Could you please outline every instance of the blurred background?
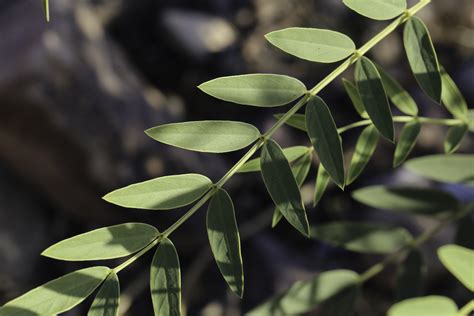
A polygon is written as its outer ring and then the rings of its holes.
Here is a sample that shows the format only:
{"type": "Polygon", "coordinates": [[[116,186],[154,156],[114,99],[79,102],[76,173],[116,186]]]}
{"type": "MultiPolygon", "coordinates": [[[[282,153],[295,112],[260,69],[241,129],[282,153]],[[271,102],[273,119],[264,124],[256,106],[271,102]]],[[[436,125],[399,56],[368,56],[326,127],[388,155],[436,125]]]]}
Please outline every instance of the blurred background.
{"type": "MultiPolygon", "coordinates": [[[[41,250],[60,240],[95,228],[131,221],[152,223],[162,231],[187,210],[155,212],[124,209],[105,203],[100,197],[116,188],[164,175],[193,172],[205,174],[216,182],[240,157],[243,152],[221,155],[193,153],[165,146],[148,138],[142,131],[157,125],[188,120],[221,119],[242,120],[253,124],[263,131],[274,123],[273,115],[286,109],[260,109],[221,102],[202,93],[195,86],[218,76],[259,72],[293,75],[312,87],[335,67],[298,60],[269,45],[262,36],[268,32],[291,26],[326,28],[346,33],[360,46],[388,23],[366,19],[347,9],[340,0],[139,0],[51,0],[51,23],[44,22],[41,0],[0,0],[0,305],[39,284],[87,265],[54,261],[40,256],[41,250]]],[[[235,176],[226,186],[233,198],[241,232],[246,282],[244,299],[240,300],[230,293],[208,250],[203,209],[171,236],[180,255],[183,278],[183,300],[189,315],[239,315],[296,281],[328,269],[349,268],[361,272],[380,260],[378,256],[358,255],[304,239],[283,220],[273,231],[270,226],[273,207],[258,173],[235,176]]],[[[416,234],[433,225],[433,221],[371,210],[351,200],[350,192],[359,187],[374,184],[406,183],[423,186],[436,186],[450,191],[464,201],[474,201],[474,192],[463,187],[430,183],[403,170],[391,168],[394,145],[382,140],[370,164],[358,181],[344,192],[332,186],[315,210],[308,204],[308,213],[312,224],[338,219],[369,220],[400,224],[416,234]]],[[[474,99],[474,2],[470,0],[435,1],[419,14],[429,27],[441,62],[459,86],[471,107],[474,99]]],[[[423,116],[448,117],[448,113],[423,95],[408,68],[399,29],[368,54],[398,79],[417,101],[423,116]]],[[[122,302],[121,311],[124,315],[152,315],[148,284],[150,253],[121,273],[122,302]]],[[[449,295],[462,305],[469,299],[467,291],[440,265],[435,254],[436,247],[452,241],[455,227],[450,227],[423,248],[430,275],[424,286],[426,294],[449,295]]],[[[382,315],[393,302],[394,266],[364,286],[364,299],[358,302],[359,315],[382,315]]],[[[341,80],[337,80],[321,93],[333,111],[338,127],[359,119],[343,89],[341,80]]],[[[411,156],[442,152],[445,127],[424,126],[417,146],[411,156]]],[[[282,146],[310,143],[303,133],[284,126],[275,136],[282,146]]],[[[350,160],[360,129],[344,135],[345,156],[350,160]]],[[[314,167],[302,191],[307,202],[311,200],[315,175],[314,167]]],[[[474,152],[474,140],[471,133],[463,143],[460,152],[474,152]]],[[[89,306],[87,302],[66,315],[84,315],[89,306]]],[[[343,77],[353,80],[351,69],[343,77]]],[[[115,267],[118,261],[104,263],[115,267]]],[[[315,310],[311,315],[325,315],[315,310]]]]}

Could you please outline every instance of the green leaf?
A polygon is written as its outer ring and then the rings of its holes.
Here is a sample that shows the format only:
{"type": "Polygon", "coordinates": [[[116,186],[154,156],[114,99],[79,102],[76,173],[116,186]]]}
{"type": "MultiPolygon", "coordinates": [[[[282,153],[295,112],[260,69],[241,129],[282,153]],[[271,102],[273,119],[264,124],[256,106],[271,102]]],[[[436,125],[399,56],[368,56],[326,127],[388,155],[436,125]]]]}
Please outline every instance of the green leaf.
{"type": "Polygon", "coordinates": [[[223,121],[196,121],[192,122],[187,122],[163,125],[152,128],[145,131],[148,136],[160,142],[173,146],[193,151],[213,153],[222,153],[235,151],[246,147],[252,143],[260,137],[260,133],[258,129],[252,125],[243,122],[223,121]]]}
{"type": "Polygon", "coordinates": [[[399,267],[397,272],[396,289],[396,300],[399,301],[410,298],[414,297],[418,297],[422,293],[422,289],[426,273],[426,267],[424,263],[422,254],[417,249],[413,249],[408,255],[404,261],[399,267]]]}
{"type": "Polygon", "coordinates": [[[347,178],[346,183],[348,185],[355,181],[365,168],[369,161],[373,155],[377,146],[379,139],[379,134],[377,130],[374,125],[368,125],[362,132],[357,142],[354,153],[352,158],[350,167],[347,178]]]}
{"type": "MultiPolygon", "coordinates": [[[[309,172],[311,166],[312,156],[312,152],[310,152],[305,155],[299,159],[291,166],[292,172],[299,187],[301,187],[306,179],[309,172]]],[[[282,217],[282,213],[280,212],[278,208],[275,208],[272,220],[272,229],[278,224],[282,217]]]]}
{"type": "Polygon", "coordinates": [[[417,17],[413,15],[406,23],[404,29],[404,44],[409,63],[417,81],[420,86],[428,96],[432,98],[438,105],[441,101],[442,87],[442,83],[439,66],[435,50],[428,31],[424,23],[417,17]]]}
{"type": "MultiPolygon", "coordinates": [[[[305,132],[307,132],[306,121],[305,115],[303,114],[295,114],[289,118],[285,123],[286,124],[290,126],[305,132]]],[[[279,119],[285,114],[277,114],[273,116],[276,118],[279,119]]]]}
{"type": "Polygon", "coordinates": [[[110,268],[98,266],[75,271],[65,275],[36,288],[17,298],[9,302],[0,308],[0,315],[4,316],[33,315],[54,315],[68,311],[79,304],[91,294],[103,281],[110,274],[110,268]]]}
{"type": "Polygon", "coordinates": [[[345,222],[335,222],[333,223],[319,225],[312,228],[312,237],[323,242],[355,252],[370,254],[389,254],[401,248],[411,241],[412,237],[406,229],[397,227],[391,227],[384,225],[369,223],[345,222]]]}
{"type": "Polygon", "coordinates": [[[456,84],[450,76],[446,71],[444,67],[440,65],[441,76],[442,84],[442,91],[441,98],[442,102],[449,111],[454,116],[461,119],[465,118],[468,112],[467,103],[464,98],[456,84]]]}
{"type": "Polygon", "coordinates": [[[353,198],[358,201],[369,206],[376,208],[422,215],[436,215],[443,212],[456,209],[458,202],[453,196],[446,192],[434,189],[423,188],[405,187],[372,186],[356,190],[353,194],[353,198]]]}
{"type": "MultiPolygon", "coordinates": [[[[305,146],[295,146],[293,147],[289,147],[282,150],[286,158],[290,163],[296,160],[312,150],[312,148],[305,146]]],[[[242,167],[238,169],[237,173],[258,172],[261,170],[260,167],[260,158],[255,158],[245,163],[242,167]]]]}
{"type": "Polygon", "coordinates": [[[201,84],[198,88],[204,92],[214,97],[222,100],[245,105],[264,107],[271,107],[285,105],[297,99],[307,92],[305,85],[297,79],[283,75],[269,74],[250,74],[246,75],[241,75],[218,78],[201,84]]]}
{"type": "Polygon", "coordinates": [[[203,195],[212,186],[212,182],[207,177],[197,174],[185,174],[181,175],[165,176],[143,182],[130,185],[112,192],[102,198],[106,201],[123,207],[132,208],[154,210],[168,210],[184,206],[193,202],[203,195]]]}
{"type": "Polygon", "coordinates": [[[421,125],[418,119],[414,118],[413,120],[405,124],[400,134],[399,140],[396,146],[393,162],[393,168],[397,167],[405,161],[415,146],[419,134],[421,130],[421,125]]]}
{"type": "Polygon", "coordinates": [[[150,287],[153,306],[154,311],[154,315],[165,316],[174,315],[172,316],[177,316],[181,315],[181,277],[179,260],[177,252],[172,242],[165,237],[160,243],[154,255],[151,266],[150,275],[150,287]]]}
{"type": "Polygon", "coordinates": [[[392,19],[402,14],[406,10],[407,6],[406,0],[342,0],[345,5],[359,14],[372,19],[377,20],[387,20],[392,19]]]}
{"type": "Polygon", "coordinates": [[[354,42],[347,36],[341,33],[324,29],[292,27],[266,34],[265,37],[270,43],[282,50],[290,54],[305,60],[323,63],[331,63],[339,61],[351,55],[356,49],[354,42]]]}
{"type": "Polygon", "coordinates": [[[463,218],[459,220],[455,237],[455,244],[462,246],[466,248],[474,249],[474,221],[472,217],[473,216],[468,215],[463,217],[463,218]]]}
{"type": "Polygon", "coordinates": [[[451,126],[448,131],[444,145],[444,147],[445,153],[449,154],[453,153],[458,150],[464,138],[468,131],[468,127],[466,124],[463,124],[459,125],[451,126]]]}
{"type": "Polygon", "coordinates": [[[422,157],[410,160],[404,165],[407,169],[424,177],[434,180],[443,182],[464,184],[474,186],[474,155],[460,154],[456,154],[454,155],[435,155],[422,157]]]}
{"type": "Polygon", "coordinates": [[[343,78],[342,80],[343,82],[344,87],[354,107],[360,116],[365,119],[369,118],[367,111],[366,111],[363,103],[358,90],[356,86],[350,81],[343,78]]]}
{"type": "Polygon", "coordinates": [[[304,206],[299,189],[288,162],[285,157],[279,145],[274,141],[270,139],[263,145],[261,156],[261,171],[264,182],[269,193],[273,201],[287,221],[294,227],[303,234],[309,237],[309,226],[304,206]]]}
{"type": "Polygon", "coordinates": [[[418,113],[418,108],[416,103],[410,95],[396,80],[383,70],[383,68],[377,65],[377,70],[378,70],[382,80],[382,82],[388,96],[393,104],[402,112],[407,114],[411,116],[416,116],[418,113]]]}
{"type": "Polygon", "coordinates": [[[456,245],[446,245],[438,248],[438,256],[440,260],[446,268],[449,271],[467,288],[472,292],[474,292],[474,276],[473,272],[474,262],[474,250],[466,248],[456,245]]]}
{"type": "Polygon", "coordinates": [[[344,189],[344,166],[341,140],[337,130],[336,125],[328,107],[320,97],[316,96],[309,100],[306,109],[306,124],[308,128],[308,134],[321,162],[325,169],[337,185],[344,189]]]}
{"type": "Polygon", "coordinates": [[[357,86],[366,111],[376,127],[384,137],[393,142],[394,138],[394,130],[392,116],[382,81],[379,73],[375,65],[366,57],[362,57],[356,62],[355,74],[357,86]]]}
{"type": "Polygon", "coordinates": [[[340,293],[346,289],[355,285],[358,280],[358,274],[349,270],[334,270],[323,272],[309,280],[296,282],[286,291],[270,299],[249,312],[248,315],[269,316],[277,316],[300,315],[313,309],[322,303],[340,293]]]}
{"type": "Polygon", "coordinates": [[[474,109],[469,109],[467,113],[466,118],[468,126],[468,130],[471,132],[474,132],[474,109]]]}
{"type": "Polygon", "coordinates": [[[226,191],[219,189],[212,198],[207,211],[207,229],[210,245],[215,259],[221,273],[224,278],[233,292],[240,297],[243,297],[244,283],[244,276],[240,242],[240,238],[237,226],[232,200],[226,191]]]}
{"type": "Polygon", "coordinates": [[[156,238],[159,234],[158,230],[154,227],[146,224],[138,223],[127,223],[98,229],[66,239],[51,246],[45,250],[41,255],[59,260],[76,261],[101,260],[119,258],[135,253],[143,248],[156,238]]]}
{"type": "Polygon", "coordinates": [[[314,196],[313,203],[313,207],[316,207],[318,203],[319,203],[325,192],[330,181],[330,177],[329,175],[322,165],[321,163],[318,168],[317,176],[316,179],[314,196]]]}
{"type": "Polygon", "coordinates": [[[95,298],[91,306],[87,315],[90,316],[117,316],[119,311],[120,293],[120,289],[119,280],[115,272],[111,272],[107,279],[105,280],[95,298]]]}
{"type": "Polygon", "coordinates": [[[390,316],[457,316],[458,312],[458,309],[455,303],[449,298],[441,296],[428,296],[416,298],[408,299],[394,305],[390,308],[387,315],[390,316]]]}

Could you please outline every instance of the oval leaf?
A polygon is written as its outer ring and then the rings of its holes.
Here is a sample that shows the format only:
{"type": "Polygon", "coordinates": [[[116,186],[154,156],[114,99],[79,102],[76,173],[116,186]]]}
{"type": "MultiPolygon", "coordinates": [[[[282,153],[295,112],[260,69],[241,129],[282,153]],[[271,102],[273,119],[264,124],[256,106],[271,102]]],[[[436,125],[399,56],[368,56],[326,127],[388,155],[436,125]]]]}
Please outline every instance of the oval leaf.
{"type": "Polygon", "coordinates": [[[357,190],[353,194],[353,198],[362,203],[375,208],[404,212],[423,215],[435,215],[450,210],[456,209],[458,202],[452,195],[443,191],[432,189],[422,188],[400,187],[372,186],[357,190]]]}
{"type": "Polygon", "coordinates": [[[468,131],[468,127],[465,123],[460,125],[456,125],[449,128],[444,145],[444,147],[445,153],[450,154],[455,152],[460,146],[464,138],[468,131]]]}
{"type": "Polygon", "coordinates": [[[350,81],[345,79],[343,79],[343,84],[346,92],[351,100],[352,103],[354,107],[358,113],[362,118],[369,118],[369,117],[360,96],[359,91],[358,91],[356,86],[350,81]]]}
{"type": "Polygon", "coordinates": [[[419,121],[415,118],[410,122],[406,123],[402,130],[400,134],[399,140],[396,147],[394,155],[393,166],[397,167],[405,161],[413,149],[416,144],[417,139],[419,134],[421,130],[421,125],[419,121]]]}
{"type": "MultiPolygon", "coordinates": [[[[304,155],[309,152],[312,148],[304,146],[296,146],[292,147],[289,147],[282,150],[286,158],[290,163],[296,160],[304,155]]],[[[240,168],[239,167],[238,173],[255,172],[261,171],[260,170],[260,158],[256,158],[251,160],[246,163],[240,168]]]]}
{"type": "Polygon", "coordinates": [[[309,226],[304,206],[299,189],[288,162],[285,157],[279,145],[274,141],[270,139],[263,145],[261,156],[261,171],[263,180],[270,195],[275,204],[287,221],[294,227],[303,234],[309,237],[309,226]]]}
{"type": "Polygon", "coordinates": [[[438,105],[441,101],[442,87],[442,83],[439,66],[435,50],[428,31],[424,23],[419,18],[414,16],[407,21],[404,30],[404,44],[407,57],[413,73],[418,83],[425,93],[434,100],[438,105]]]}
{"type": "Polygon", "coordinates": [[[355,73],[356,81],[360,96],[366,110],[370,118],[376,127],[384,137],[393,142],[394,138],[394,130],[391,111],[388,102],[386,94],[381,79],[380,75],[375,65],[366,57],[362,57],[356,62],[355,73]]]}
{"type": "Polygon", "coordinates": [[[214,97],[222,100],[245,105],[264,107],[271,107],[285,105],[297,99],[307,92],[305,85],[297,79],[283,75],[269,74],[251,74],[247,75],[241,75],[218,78],[201,84],[198,88],[204,92],[214,97]]]}
{"type": "MultiPolygon", "coordinates": [[[[285,123],[285,124],[305,132],[307,132],[306,121],[305,115],[303,114],[293,114],[285,123]]],[[[276,118],[279,119],[285,114],[277,114],[273,116],[276,118]]]]}
{"type": "Polygon", "coordinates": [[[318,168],[318,169],[315,186],[315,190],[313,204],[314,207],[319,203],[325,192],[330,181],[330,177],[329,175],[322,165],[321,163],[318,168]]]}
{"type": "Polygon", "coordinates": [[[212,252],[221,273],[228,284],[232,291],[240,297],[243,297],[244,283],[244,276],[240,242],[240,238],[237,226],[232,200],[226,191],[219,189],[212,198],[207,211],[207,231],[212,252]]]}
{"type": "Polygon", "coordinates": [[[342,0],[345,5],[359,14],[372,19],[377,20],[387,20],[392,19],[402,14],[406,10],[407,6],[407,0],[342,0]]]}
{"type": "Polygon", "coordinates": [[[184,174],[180,175],[166,176],[131,185],[114,191],[103,197],[106,201],[123,207],[132,208],[154,210],[166,210],[181,207],[190,204],[200,197],[212,186],[212,182],[207,177],[197,174],[184,174]]]}
{"type": "Polygon", "coordinates": [[[461,119],[465,118],[468,112],[467,103],[456,84],[447,72],[443,66],[440,66],[441,75],[442,83],[442,91],[441,98],[442,102],[449,111],[454,116],[461,119]]]}
{"type": "Polygon", "coordinates": [[[30,291],[14,300],[9,302],[0,308],[0,315],[4,316],[15,315],[55,315],[69,310],[79,304],[91,294],[103,281],[110,274],[110,269],[106,267],[102,267],[98,266],[84,269],[73,272],[51,281],[30,291]]]}
{"type": "Polygon", "coordinates": [[[292,27],[272,32],[265,35],[266,39],[273,45],[286,52],[299,58],[315,62],[326,63],[331,63],[339,61],[351,55],[356,49],[354,42],[347,36],[341,33],[324,29],[292,27]]]}
{"type": "Polygon", "coordinates": [[[388,96],[393,104],[402,112],[415,117],[418,113],[418,108],[415,101],[405,89],[392,77],[387,73],[379,66],[377,64],[377,70],[378,70],[382,80],[382,82],[388,96]]]}
{"type": "Polygon", "coordinates": [[[401,228],[369,223],[345,222],[336,222],[334,223],[325,224],[312,228],[312,237],[323,242],[355,252],[371,254],[388,254],[398,250],[411,241],[412,237],[406,229],[401,228]]]}
{"type": "Polygon", "coordinates": [[[362,132],[356,144],[355,151],[352,158],[350,167],[347,178],[346,184],[348,185],[355,181],[362,172],[368,163],[374,153],[378,143],[379,138],[379,134],[374,125],[368,125],[362,132]]]}
{"type": "Polygon", "coordinates": [[[437,155],[421,157],[409,161],[404,165],[407,169],[429,179],[444,182],[464,184],[474,186],[474,155],[467,155],[458,154],[454,155],[437,155]]]}
{"type": "Polygon", "coordinates": [[[313,309],[322,303],[356,284],[358,280],[358,274],[349,270],[332,270],[320,274],[313,278],[306,281],[299,281],[292,285],[287,291],[272,298],[262,304],[249,312],[248,315],[263,316],[273,316],[300,315],[313,309]]]}
{"type": "Polygon", "coordinates": [[[150,287],[153,306],[154,311],[154,315],[167,316],[171,315],[176,316],[181,315],[181,277],[179,259],[175,248],[172,242],[165,237],[160,243],[154,255],[151,266],[150,275],[150,287]]]}
{"type": "Polygon", "coordinates": [[[344,189],[344,166],[341,140],[337,130],[336,125],[328,107],[320,97],[316,96],[309,100],[306,109],[306,124],[308,128],[308,134],[321,162],[325,169],[337,185],[344,189]]]}
{"type": "Polygon", "coordinates": [[[466,248],[456,245],[446,245],[438,248],[438,256],[440,260],[447,269],[467,288],[472,292],[474,292],[474,276],[473,272],[474,262],[474,250],[466,248]]]}
{"type": "Polygon", "coordinates": [[[454,316],[458,315],[458,309],[455,303],[450,299],[446,297],[438,296],[425,296],[427,297],[414,298],[405,300],[392,306],[389,310],[387,315],[390,316],[454,316]]]}
{"type": "Polygon", "coordinates": [[[404,261],[399,267],[397,272],[396,289],[396,300],[399,301],[410,298],[414,297],[418,297],[422,293],[422,289],[426,273],[426,267],[424,263],[422,254],[416,249],[410,252],[404,261]]]}
{"type": "Polygon", "coordinates": [[[173,146],[193,151],[213,153],[222,153],[234,151],[244,148],[251,144],[260,137],[260,133],[258,129],[252,125],[243,122],[223,121],[196,121],[192,122],[187,122],[163,125],[152,128],[145,131],[148,136],[160,142],[173,146]]]}
{"type": "Polygon", "coordinates": [[[120,297],[120,289],[119,280],[117,276],[113,271],[111,273],[102,285],[93,302],[91,306],[87,315],[90,316],[118,316],[120,297]]]}
{"type": "Polygon", "coordinates": [[[98,229],[66,239],[47,248],[41,255],[59,260],[76,261],[99,260],[118,258],[132,254],[142,249],[157,237],[159,233],[155,227],[146,224],[138,223],[127,223],[98,229]]]}

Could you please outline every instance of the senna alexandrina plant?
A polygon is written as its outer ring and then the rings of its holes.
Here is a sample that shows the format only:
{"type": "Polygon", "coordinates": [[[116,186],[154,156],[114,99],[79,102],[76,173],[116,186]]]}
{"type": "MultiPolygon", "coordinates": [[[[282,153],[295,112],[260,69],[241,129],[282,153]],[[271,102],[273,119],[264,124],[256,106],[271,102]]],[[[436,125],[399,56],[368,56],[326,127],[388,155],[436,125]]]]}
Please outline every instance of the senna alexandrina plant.
{"type": "MultiPolygon", "coordinates": [[[[223,187],[234,174],[245,172],[261,172],[263,181],[275,205],[272,226],[277,225],[283,218],[304,236],[353,251],[388,255],[384,261],[361,274],[346,270],[338,270],[321,273],[312,280],[301,282],[250,312],[256,315],[277,315],[300,314],[337,298],[338,304],[329,304],[329,315],[350,315],[363,283],[408,252],[407,262],[421,262],[417,248],[442,228],[472,212],[472,205],[464,205],[447,193],[430,189],[390,187],[371,187],[355,192],[354,198],[373,207],[438,218],[440,222],[434,229],[414,238],[405,229],[372,223],[338,222],[311,227],[299,189],[308,175],[313,155],[317,154],[319,161],[314,197],[315,206],[331,181],[341,188],[353,183],[364,170],[381,138],[397,143],[392,164],[397,167],[406,160],[414,146],[423,123],[449,126],[444,149],[449,154],[456,151],[466,133],[474,131],[473,115],[456,85],[438,60],[426,26],[415,14],[429,4],[430,0],[422,0],[409,9],[405,0],[343,0],[348,7],[361,15],[377,20],[394,20],[359,49],[348,36],[331,30],[304,28],[289,28],[268,33],[265,39],[288,54],[313,62],[332,63],[344,60],[336,69],[311,89],[295,78],[274,74],[254,74],[217,78],[198,86],[202,91],[221,100],[255,107],[276,107],[296,102],[287,112],[277,116],[277,122],[263,134],[255,127],[244,122],[226,121],[203,121],[168,124],[148,129],[146,134],[157,141],[180,148],[206,153],[225,153],[252,146],[235,165],[217,182],[197,173],[166,176],[131,185],[109,193],[103,198],[108,202],[125,207],[152,210],[170,210],[195,203],[186,213],[164,231],[143,223],[129,223],[99,229],[63,240],[45,250],[43,255],[54,259],[72,261],[91,261],[129,257],[115,268],[97,266],[76,271],[37,287],[0,308],[0,315],[51,315],[68,311],[98,290],[88,315],[117,315],[119,308],[119,273],[143,255],[156,247],[150,270],[150,290],[155,315],[181,315],[181,272],[177,251],[169,237],[185,222],[209,201],[207,212],[207,228],[211,250],[222,275],[232,291],[241,298],[244,294],[244,276],[239,234],[232,199],[223,187]],[[436,103],[444,105],[454,117],[449,119],[437,119],[419,116],[415,101],[394,78],[365,56],[373,47],[404,24],[404,46],[411,69],[421,89],[436,103]],[[348,95],[361,117],[360,121],[338,128],[332,116],[330,108],[317,94],[355,64],[355,82],[342,80],[348,95]],[[311,146],[299,146],[282,149],[271,137],[284,123],[307,132],[311,146]],[[363,126],[350,166],[346,170],[343,160],[342,133],[363,126]],[[399,137],[395,137],[394,123],[404,124],[399,137]],[[403,112],[403,116],[392,116],[391,104],[403,112]],[[313,293],[314,285],[324,290],[313,293]],[[260,158],[252,158],[261,149],[260,158]],[[304,113],[297,113],[305,107],[304,113]]],[[[443,155],[408,162],[408,168],[435,180],[473,185],[474,155],[443,155]]],[[[465,266],[448,264],[448,269],[465,283],[465,266]]],[[[44,0],[46,16],[49,20],[48,0],[44,0]]],[[[402,298],[414,296],[400,290],[402,298]]],[[[400,284],[404,274],[401,270],[400,284]]]]}

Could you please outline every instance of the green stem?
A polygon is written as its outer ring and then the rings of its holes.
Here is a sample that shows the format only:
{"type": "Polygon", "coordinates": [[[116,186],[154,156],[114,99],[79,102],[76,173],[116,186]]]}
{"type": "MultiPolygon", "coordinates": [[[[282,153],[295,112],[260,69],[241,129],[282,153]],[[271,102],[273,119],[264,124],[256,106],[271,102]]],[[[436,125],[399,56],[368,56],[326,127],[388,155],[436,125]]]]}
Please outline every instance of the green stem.
{"type": "MultiPolygon", "coordinates": [[[[222,187],[238,170],[243,165],[253,156],[264,143],[269,138],[283,125],[287,122],[287,120],[306,104],[310,97],[317,94],[338,77],[354,63],[359,58],[366,53],[408,19],[408,17],[415,14],[428,4],[432,0],[422,0],[408,10],[406,15],[399,17],[358,50],[356,50],[352,56],[347,59],[315,86],[303,97],[270,128],[248,151],[216,184],[214,188],[209,191],[187,212],[173,224],[169,228],[164,231],[163,236],[168,237],[194,214],[213,196],[217,189],[222,187]]],[[[139,257],[159,243],[158,238],[141,251],[120,265],[115,270],[119,269],[119,271],[133,262],[139,257]]]]}
{"type": "Polygon", "coordinates": [[[49,0],[43,0],[43,7],[46,21],[49,22],[50,20],[50,15],[49,4],[49,0]]]}

